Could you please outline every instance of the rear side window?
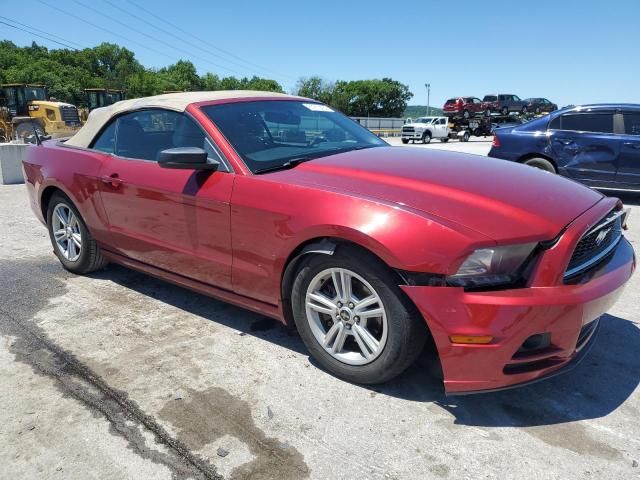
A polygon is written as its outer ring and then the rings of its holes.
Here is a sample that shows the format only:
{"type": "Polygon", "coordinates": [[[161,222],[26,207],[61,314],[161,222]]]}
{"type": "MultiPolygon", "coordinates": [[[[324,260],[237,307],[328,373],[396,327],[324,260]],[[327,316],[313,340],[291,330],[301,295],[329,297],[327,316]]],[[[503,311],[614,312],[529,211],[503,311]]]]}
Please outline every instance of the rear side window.
{"type": "Polygon", "coordinates": [[[613,133],[613,113],[569,113],[556,118],[549,128],[573,131],[579,131],[599,133],[613,133]],[[559,125],[556,123],[559,118],[559,125]]]}
{"type": "Polygon", "coordinates": [[[448,99],[445,104],[448,105],[448,104],[452,104],[457,102],[457,99],[451,98],[453,99],[448,99]]]}
{"type": "Polygon", "coordinates": [[[628,113],[623,113],[624,121],[625,133],[628,135],[640,135],[640,112],[630,112],[628,113]]]}
{"type": "Polygon", "coordinates": [[[115,129],[116,121],[114,120],[106,127],[94,141],[90,148],[106,153],[114,153],[115,149],[115,129]]]}

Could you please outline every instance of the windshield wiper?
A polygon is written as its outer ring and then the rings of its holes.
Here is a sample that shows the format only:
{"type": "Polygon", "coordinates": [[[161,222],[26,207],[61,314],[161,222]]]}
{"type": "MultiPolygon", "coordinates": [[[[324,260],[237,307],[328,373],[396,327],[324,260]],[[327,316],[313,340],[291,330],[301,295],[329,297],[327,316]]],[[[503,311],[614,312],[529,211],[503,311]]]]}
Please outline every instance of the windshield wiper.
{"type": "Polygon", "coordinates": [[[281,164],[262,168],[260,169],[254,170],[253,174],[265,173],[279,170],[283,170],[292,168],[302,163],[313,159],[315,157],[296,157],[285,162],[281,164]]]}

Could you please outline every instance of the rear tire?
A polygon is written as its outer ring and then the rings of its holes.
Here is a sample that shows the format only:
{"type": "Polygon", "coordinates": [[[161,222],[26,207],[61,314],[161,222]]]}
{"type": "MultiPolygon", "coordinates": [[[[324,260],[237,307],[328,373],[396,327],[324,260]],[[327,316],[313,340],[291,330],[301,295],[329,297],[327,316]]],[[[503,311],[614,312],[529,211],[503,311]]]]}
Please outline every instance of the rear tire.
{"type": "Polygon", "coordinates": [[[54,193],[49,201],[47,213],[47,225],[54,252],[65,269],[76,274],[85,274],[102,269],[108,263],[102,254],[100,249],[90,234],[85,223],[76,207],[67,196],[61,193],[54,193]]]}
{"type": "Polygon", "coordinates": [[[544,158],[538,157],[528,159],[523,162],[526,165],[536,168],[540,169],[553,174],[557,173],[555,168],[551,162],[544,158]]]}
{"type": "Polygon", "coordinates": [[[502,108],[501,112],[503,116],[507,116],[509,114],[509,110],[506,106],[502,108]]]}
{"type": "Polygon", "coordinates": [[[466,120],[468,120],[471,116],[470,112],[468,110],[464,110],[463,113],[463,118],[466,120]]]}
{"type": "Polygon", "coordinates": [[[467,132],[466,130],[461,139],[462,142],[468,142],[470,139],[470,135],[468,131],[467,132]]]}
{"type": "Polygon", "coordinates": [[[313,357],[328,371],[338,377],[348,381],[363,384],[375,384],[387,381],[398,375],[414,362],[422,350],[428,335],[424,320],[398,287],[398,280],[391,271],[374,256],[357,248],[345,246],[340,248],[332,255],[309,255],[301,264],[292,288],[292,307],[296,326],[304,343],[313,357]],[[309,305],[318,304],[310,295],[317,295],[322,288],[321,298],[331,303],[322,302],[328,313],[320,313],[309,305]],[[347,284],[351,286],[352,294],[344,296],[341,287],[336,288],[337,281],[340,285],[343,272],[347,272],[347,284]],[[369,332],[374,340],[374,344],[363,343],[362,328],[369,332]],[[374,297],[376,301],[359,310],[357,302],[374,297]],[[364,317],[363,312],[381,311],[379,316],[364,317]],[[361,349],[372,346],[366,356],[361,349]],[[338,330],[332,336],[331,329],[338,330]],[[320,341],[326,341],[326,348],[320,341]],[[363,318],[356,316],[359,311],[363,318]],[[336,273],[335,281],[331,273],[336,273]]]}

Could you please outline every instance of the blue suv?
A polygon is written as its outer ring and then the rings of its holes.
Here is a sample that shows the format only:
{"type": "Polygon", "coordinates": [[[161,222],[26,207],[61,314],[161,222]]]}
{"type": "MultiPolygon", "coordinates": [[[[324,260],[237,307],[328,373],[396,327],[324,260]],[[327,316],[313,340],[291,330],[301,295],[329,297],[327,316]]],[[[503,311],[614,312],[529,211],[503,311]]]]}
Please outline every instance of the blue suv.
{"type": "Polygon", "coordinates": [[[496,130],[489,156],[522,163],[571,178],[592,187],[607,189],[640,191],[640,105],[630,104],[600,104],[567,108],[518,126],[496,130]]]}

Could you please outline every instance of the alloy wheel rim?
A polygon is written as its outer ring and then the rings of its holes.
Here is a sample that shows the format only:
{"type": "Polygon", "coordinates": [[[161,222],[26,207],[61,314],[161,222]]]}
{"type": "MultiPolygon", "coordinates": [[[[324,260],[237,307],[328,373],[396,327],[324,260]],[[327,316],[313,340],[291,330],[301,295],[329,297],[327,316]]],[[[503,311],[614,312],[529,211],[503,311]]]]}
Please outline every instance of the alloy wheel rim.
{"type": "Polygon", "coordinates": [[[66,259],[73,262],[79,258],[82,250],[82,236],[78,219],[69,206],[61,203],[55,206],[52,216],[52,230],[56,246],[58,250],[63,256],[66,259]]]}
{"type": "Polygon", "coordinates": [[[379,295],[367,281],[356,273],[344,268],[329,268],[318,273],[311,281],[306,291],[305,302],[307,320],[315,339],[325,351],[337,360],[350,365],[364,365],[372,362],[380,356],[386,344],[388,333],[388,326],[386,310],[379,295]]]}

